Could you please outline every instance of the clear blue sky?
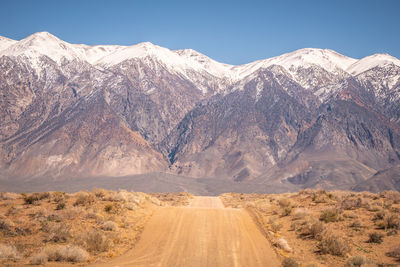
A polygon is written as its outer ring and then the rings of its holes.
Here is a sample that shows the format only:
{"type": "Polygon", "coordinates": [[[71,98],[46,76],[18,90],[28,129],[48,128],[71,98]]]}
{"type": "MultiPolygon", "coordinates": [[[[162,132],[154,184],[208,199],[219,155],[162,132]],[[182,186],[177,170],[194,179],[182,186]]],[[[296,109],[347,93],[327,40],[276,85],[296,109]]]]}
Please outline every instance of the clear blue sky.
{"type": "Polygon", "coordinates": [[[166,0],[154,1],[82,0],[78,1],[72,0],[0,0],[0,35],[19,40],[35,32],[47,31],[70,43],[130,45],[146,41],[172,49],[192,48],[222,62],[233,64],[241,64],[278,55],[305,47],[328,48],[352,57],[359,58],[376,53],[388,53],[400,59],[400,0],[333,0],[253,1],[219,0],[180,1],[166,0]]]}

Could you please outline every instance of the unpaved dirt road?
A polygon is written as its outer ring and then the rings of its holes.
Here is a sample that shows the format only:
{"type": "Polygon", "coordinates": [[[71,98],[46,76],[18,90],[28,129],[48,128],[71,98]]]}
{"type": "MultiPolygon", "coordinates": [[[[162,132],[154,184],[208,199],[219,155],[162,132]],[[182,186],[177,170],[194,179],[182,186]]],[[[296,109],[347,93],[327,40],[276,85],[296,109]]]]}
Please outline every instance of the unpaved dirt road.
{"type": "Polygon", "coordinates": [[[247,212],[239,209],[225,208],[218,197],[195,197],[188,207],[167,207],[158,209],[146,225],[141,237],[133,250],[107,263],[90,265],[95,267],[153,266],[279,266],[279,262],[270,244],[258,229],[247,212]]]}

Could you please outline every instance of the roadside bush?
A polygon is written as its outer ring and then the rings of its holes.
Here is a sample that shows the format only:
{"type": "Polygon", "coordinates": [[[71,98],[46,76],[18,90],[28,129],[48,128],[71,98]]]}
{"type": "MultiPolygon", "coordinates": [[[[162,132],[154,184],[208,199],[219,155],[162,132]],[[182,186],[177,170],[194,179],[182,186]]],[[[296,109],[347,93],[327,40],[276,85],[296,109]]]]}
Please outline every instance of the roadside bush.
{"type": "Polygon", "coordinates": [[[309,236],[310,237],[317,240],[320,240],[325,229],[326,228],[324,224],[316,219],[309,219],[311,220],[307,221],[302,229],[301,235],[309,236]]]}
{"type": "Polygon", "coordinates": [[[282,261],[282,266],[285,267],[296,267],[300,266],[295,259],[291,258],[284,258],[283,263],[282,261]]]}
{"type": "Polygon", "coordinates": [[[282,224],[281,224],[278,222],[276,217],[272,216],[270,217],[269,217],[268,221],[270,225],[271,229],[273,232],[277,232],[282,228],[282,224]]]}
{"type": "Polygon", "coordinates": [[[304,219],[309,215],[309,211],[303,208],[298,208],[293,211],[292,220],[300,220],[304,219]]]}
{"type": "Polygon", "coordinates": [[[323,254],[329,254],[337,256],[345,256],[349,251],[350,253],[350,247],[347,241],[340,237],[330,232],[326,231],[322,234],[322,237],[320,243],[319,241],[318,247],[323,254]]]}
{"type": "Polygon", "coordinates": [[[85,244],[88,251],[96,252],[101,252],[108,251],[113,244],[111,240],[108,240],[106,236],[99,231],[94,230],[92,231],[87,233],[84,239],[85,244]]]}
{"type": "Polygon", "coordinates": [[[1,244],[0,242],[0,259],[9,260],[18,260],[20,257],[18,252],[14,246],[7,245],[5,244],[1,244]]]}
{"type": "Polygon", "coordinates": [[[369,240],[366,242],[371,243],[377,243],[379,244],[383,242],[383,234],[376,232],[374,232],[369,234],[369,240]]]}
{"type": "Polygon", "coordinates": [[[88,260],[89,256],[89,254],[83,249],[79,247],[71,245],[64,246],[58,245],[60,246],[55,246],[47,247],[42,251],[43,255],[46,255],[48,261],[53,261],[74,262],[84,262],[88,260]]]}

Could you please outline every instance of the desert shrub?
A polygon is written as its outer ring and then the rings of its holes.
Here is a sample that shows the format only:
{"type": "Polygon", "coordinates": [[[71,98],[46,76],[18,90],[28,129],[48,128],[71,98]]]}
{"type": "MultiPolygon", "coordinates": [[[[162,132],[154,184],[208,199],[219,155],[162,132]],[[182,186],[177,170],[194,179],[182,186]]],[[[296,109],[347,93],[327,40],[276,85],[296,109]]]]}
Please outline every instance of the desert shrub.
{"type": "Polygon", "coordinates": [[[281,224],[278,222],[276,217],[274,216],[270,216],[272,217],[269,217],[268,221],[272,231],[277,232],[282,228],[282,224],[281,224]]]}
{"type": "Polygon", "coordinates": [[[110,213],[113,209],[113,205],[111,204],[107,204],[106,206],[105,204],[104,211],[110,213]]]}
{"type": "Polygon", "coordinates": [[[126,209],[131,210],[135,210],[136,207],[135,204],[131,203],[126,203],[125,206],[126,209]]]}
{"type": "Polygon", "coordinates": [[[72,245],[65,245],[67,246],[57,245],[59,246],[55,246],[47,247],[42,251],[43,255],[46,255],[48,261],[54,261],[75,262],[83,262],[88,260],[89,256],[89,254],[83,249],[79,247],[72,245]]]}
{"type": "Polygon", "coordinates": [[[327,209],[322,212],[320,216],[320,220],[325,222],[327,223],[332,222],[336,222],[341,220],[340,211],[337,209],[327,209]]]}
{"type": "Polygon", "coordinates": [[[377,232],[373,232],[369,234],[369,240],[366,242],[371,243],[379,243],[379,244],[383,242],[383,234],[377,232]]]}
{"type": "Polygon", "coordinates": [[[112,201],[118,201],[125,202],[129,201],[130,197],[130,193],[129,193],[126,191],[122,190],[120,191],[113,196],[112,201]]]}
{"type": "Polygon", "coordinates": [[[303,236],[308,236],[314,239],[320,240],[325,229],[326,228],[324,224],[320,221],[314,218],[310,218],[312,219],[306,221],[301,229],[301,233],[299,233],[303,236]]]}
{"type": "Polygon", "coordinates": [[[318,248],[320,249],[321,253],[334,255],[337,256],[345,256],[349,251],[350,253],[350,247],[347,241],[340,237],[328,231],[324,231],[324,233],[322,233],[322,237],[320,243],[319,241],[318,248]]]}
{"type": "Polygon", "coordinates": [[[20,194],[14,193],[4,192],[0,192],[0,199],[5,200],[15,200],[20,198],[21,196],[20,194]]]}
{"type": "Polygon", "coordinates": [[[312,197],[312,201],[316,203],[326,203],[330,201],[333,197],[333,195],[332,194],[328,195],[325,190],[319,190],[315,192],[314,192],[312,197]]]}
{"type": "Polygon", "coordinates": [[[111,221],[107,221],[102,225],[102,229],[108,231],[116,231],[118,228],[117,224],[115,222],[111,221]]]}
{"type": "Polygon", "coordinates": [[[379,204],[375,202],[369,203],[371,202],[368,202],[365,207],[368,211],[375,212],[380,211],[382,210],[382,206],[379,204]]]}
{"type": "Polygon", "coordinates": [[[400,216],[396,214],[388,212],[384,213],[380,213],[378,217],[377,215],[376,218],[382,218],[375,221],[375,225],[380,229],[400,229],[400,216]],[[383,219],[382,217],[383,215],[383,219]]]}
{"type": "Polygon", "coordinates": [[[101,252],[108,251],[108,250],[113,244],[111,240],[107,239],[107,237],[99,231],[94,230],[92,231],[87,233],[84,241],[86,245],[87,250],[89,251],[96,252],[101,252]]]}
{"type": "Polygon", "coordinates": [[[275,244],[278,247],[284,250],[284,251],[291,252],[292,250],[292,249],[289,245],[287,241],[283,238],[281,238],[277,240],[275,244]]]}
{"type": "Polygon", "coordinates": [[[103,200],[106,196],[108,193],[108,191],[104,189],[94,188],[96,189],[92,189],[94,190],[92,191],[95,196],[99,199],[103,200]]]}
{"type": "Polygon", "coordinates": [[[284,207],[281,211],[281,216],[283,217],[288,216],[290,215],[292,211],[292,207],[288,206],[289,207],[284,207]]]}
{"type": "Polygon", "coordinates": [[[357,221],[353,221],[350,225],[351,228],[358,228],[362,227],[361,223],[359,222],[361,221],[355,220],[357,221]]]}
{"type": "Polygon", "coordinates": [[[29,204],[27,205],[33,204],[37,201],[39,200],[37,196],[35,195],[28,195],[30,196],[25,196],[24,199],[25,204],[29,204]]]}
{"type": "Polygon", "coordinates": [[[398,260],[400,260],[400,246],[398,246],[394,248],[390,251],[386,253],[387,255],[387,256],[395,258],[398,260]]]}
{"type": "Polygon", "coordinates": [[[6,219],[2,220],[4,219],[0,219],[0,232],[7,232],[11,231],[11,222],[10,222],[6,219]]]}
{"type": "Polygon", "coordinates": [[[48,234],[45,240],[47,242],[65,242],[72,236],[71,231],[71,227],[67,225],[63,224],[49,224],[42,228],[42,230],[43,230],[48,233],[48,234]]]}
{"type": "Polygon", "coordinates": [[[66,203],[64,202],[59,202],[56,207],[56,210],[61,210],[65,208],[66,207],[66,203]]]}
{"type": "Polygon", "coordinates": [[[382,195],[385,199],[390,201],[394,204],[399,204],[400,202],[400,192],[394,191],[384,191],[382,194],[382,195]]]}
{"type": "Polygon", "coordinates": [[[301,208],[299,208],[295,209],[292,213],[292,220],[300,220],[304,219],[309,215],[309,211],[305,209],[301,208]]]}
{"type": "Polygon", "coordinates": [[[32,265],[43,265],[47,264],[48,260],[48,259],[47,255],[42,252],[40,253],[35,255],[31,257],[29,263],[32,265]]]}
{"type": "Polygon", "coordinates": [[[300,266],[295,259],[291,258],[284,258],[283,263],[282,261],[282,266],[285,267],[296,267],[300,266]]]}
{"type": "Polygon", "coordinates": [[[362,205],[362,199],[359,197],[348,197],[343,200],[342,201],[340,204],[341,209],[347,210],[351,210],[360,208],[362,205]]]}
{"type": "Polygon", "coordinates": [[[48,192],[45,192],[41,193],[33,193],[28,195],[24,195],[24,200],[25,204],[33,204],[38,201],[49,198],[50,197],[50,193],[48,192]]]}
{"type": "Polygon", "coordinates": [[[80,192],[77,196],[77,198],[74,204],[74,206],[88,206],[94,203],[95,201],[95,197],[93,195],[86,192],[80,192]]]}
{"type": "Polygon", "coordinates": [[[76,218],[84,214],[84,212],[83,208],[79,207],[70,207],[70,208],[62,210],[59,215],[64,220],[71,220],[76,218]]]}
{"type": "Polygon", "coordinates": [[[387,236],[391,236],[399,234],[397,233],[399,232],[395,229],[393,229],[387,232],[387,236]]]}
{"type": "Polygon", "coordinates": [[[349,258],[346,262],[345,267],[360,267],[369,263],[368,259],[364,256],[363,255],[361,256],[353,256],[349,258]]]}
{"type": "Polygon", "coordinates": [[[7,245],[5,244],[1,244],[0,242],[0,259],[9,260],[18,260],[20,257],[18,252],[14,246],[7,245]]]}
{"type": "Polygon", "coordinates": [[[358,215],[356,213],[352,212],[345,212],[341,215],[345,218],[353,219],[358,218],[358,215]]]}
{"type": "Polygon", "coordinates": [[[121,204],[117,203],[114,203],[110,204],[106,204],[104,207],[104,211],[108,213],[115,214],[117,214],[121,212],[121,204]]]}
{"type": "Polygon", "coordinates": [[[278,203],[281,208],[289,207],[293,205],[292,204],[290,200],[291,199],[283,198],[281,199],[280,200],[279,198],[278,203]]]}
{"type": "Polygon", "coordinates": [[[66,193],[62,192],[60,192],[56,191],[58,192],[53,192],[51,195],[52,201],[56,202],[54,203],[59,203],[65,200],[66,198],[66,193]]]}

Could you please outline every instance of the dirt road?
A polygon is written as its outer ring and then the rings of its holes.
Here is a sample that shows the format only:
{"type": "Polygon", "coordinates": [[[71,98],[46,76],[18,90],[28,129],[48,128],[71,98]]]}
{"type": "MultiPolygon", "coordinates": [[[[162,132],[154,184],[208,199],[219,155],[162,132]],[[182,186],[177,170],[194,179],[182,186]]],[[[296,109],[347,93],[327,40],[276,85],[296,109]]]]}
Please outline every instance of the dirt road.
{"type": "Polygon", "coordinates": [[[188,207],[168,207],[158,209],[146,225],[140,240],[133,250],[107,263],[90,265],[95,267],[150,266],[279,266],[279,263],[269,243],[261,233],[246,211],[238,209],[225,208],[218,197],[195,197],[188,207]]]}

